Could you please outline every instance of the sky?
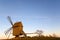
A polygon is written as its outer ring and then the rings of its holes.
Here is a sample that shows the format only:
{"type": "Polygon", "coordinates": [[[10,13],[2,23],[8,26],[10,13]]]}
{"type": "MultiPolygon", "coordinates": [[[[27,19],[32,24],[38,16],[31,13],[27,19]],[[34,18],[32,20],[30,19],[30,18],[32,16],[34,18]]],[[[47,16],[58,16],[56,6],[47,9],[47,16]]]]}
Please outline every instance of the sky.
{"type": "Polygon", "coordinates": [[[39,30],[43,30],[44,34],[50,34],[54,33],[58,35],[59,37],[60,35],[58,34],[60,34],[59,30],[60,32],[60,0],[0,0],[0,38],[5,38],[4,32],[9,28],[11,27],[11,25],[8,19],[7,20],[7,16],[10,16],[13,23],[20,21],[22,22],[24,27],[23,29],[26,33],[30,33],[29,32],[31,33],[34,32],[39,29],[39,30]],[[2,37],[2,35],[3,35],[3,36],[2,37]]]}

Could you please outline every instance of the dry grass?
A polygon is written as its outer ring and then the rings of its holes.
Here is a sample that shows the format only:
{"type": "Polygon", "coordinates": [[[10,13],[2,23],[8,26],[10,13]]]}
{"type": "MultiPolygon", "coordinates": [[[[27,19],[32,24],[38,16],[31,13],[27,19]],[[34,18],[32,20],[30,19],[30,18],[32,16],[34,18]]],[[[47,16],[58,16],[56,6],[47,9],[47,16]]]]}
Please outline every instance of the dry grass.
{"type": "Polygon", "coordinates": [[[19,38],[18,36],[18,38],[6,39],[3,40],[60,40],[60,38],[56,37],[25,37],[19,38]]]}

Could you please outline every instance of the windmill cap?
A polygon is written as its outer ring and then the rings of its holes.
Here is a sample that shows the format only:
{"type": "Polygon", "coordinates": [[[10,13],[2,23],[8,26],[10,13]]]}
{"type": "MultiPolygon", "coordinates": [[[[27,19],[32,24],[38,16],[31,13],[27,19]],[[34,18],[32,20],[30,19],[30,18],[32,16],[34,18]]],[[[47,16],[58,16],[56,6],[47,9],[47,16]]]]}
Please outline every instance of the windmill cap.
{"type": "Polygon", "coordinates": [[[15,22],[13,26],[19,26],[23,27],[22,22],[16,22],[16,24],[15,22]]]}

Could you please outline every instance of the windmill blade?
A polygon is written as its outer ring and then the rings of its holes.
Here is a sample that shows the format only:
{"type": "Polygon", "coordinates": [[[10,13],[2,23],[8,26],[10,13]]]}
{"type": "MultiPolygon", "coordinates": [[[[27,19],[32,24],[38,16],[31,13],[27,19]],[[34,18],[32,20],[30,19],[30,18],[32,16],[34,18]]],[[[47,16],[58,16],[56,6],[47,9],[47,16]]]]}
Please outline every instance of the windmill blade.
{"type": "Polygon", "coordinates": [[[13,26],[13,23],[9,15],[8,17],[7,17],[12,26],[13,26]]]}
{"type": "MultiPolygon", "coordinates": [[[[9,15],[8,17],[7,17],[12,26],[13,26],[13,23],[9,15]]],[[[5,30],[5,35],[9,33],[12,28],[13,27],[9,28],[6,32],[5,30]]]]}
{"type": "Polygon", "coordinates": [[[5,35],[7,35],[12,29],[12,27],[10,28],[6,31],[5,30],[5,35]]]}

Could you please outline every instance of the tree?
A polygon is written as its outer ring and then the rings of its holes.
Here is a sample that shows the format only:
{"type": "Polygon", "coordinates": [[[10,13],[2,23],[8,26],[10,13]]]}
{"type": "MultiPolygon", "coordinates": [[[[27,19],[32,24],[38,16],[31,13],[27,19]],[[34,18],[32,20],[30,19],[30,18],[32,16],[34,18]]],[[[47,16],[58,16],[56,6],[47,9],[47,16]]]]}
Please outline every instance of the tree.
{"type": "Polygon", "coordinates": [[[38,30],[35,32],[39,35],[37,36],[41,36],[43,32],[42,30],[38,30]]]}
{"type": "Polygon", "coordinates": [[[57,36],[54,32],[53,37],[57,37],[57,36]]]}

